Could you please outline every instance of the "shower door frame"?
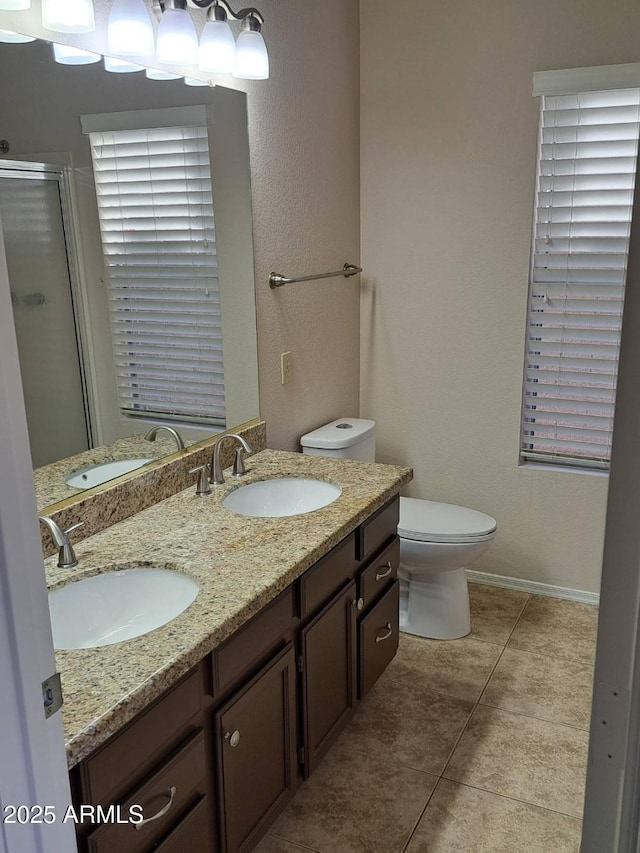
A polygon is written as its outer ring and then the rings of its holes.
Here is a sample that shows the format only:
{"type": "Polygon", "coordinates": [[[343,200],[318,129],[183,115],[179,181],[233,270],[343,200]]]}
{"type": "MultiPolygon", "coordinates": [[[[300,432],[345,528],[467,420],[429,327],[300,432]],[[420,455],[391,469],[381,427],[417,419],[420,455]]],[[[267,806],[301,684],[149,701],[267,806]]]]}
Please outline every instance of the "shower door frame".
{"type": "Polygon", "coordinates": [[[67,166],[48,163],[0,159],[0,181],[4,178],[28,180],[49,180],[57,184],[65,246],[76,347],[80,376],[81,391],[88,445],[89,450],[98,443],[97,430],[96,403],[89,359],[91,335],[85,296],[83,290],[83,280],[79,237],[74,210],[74,192],[72,170],[67,166]]]}

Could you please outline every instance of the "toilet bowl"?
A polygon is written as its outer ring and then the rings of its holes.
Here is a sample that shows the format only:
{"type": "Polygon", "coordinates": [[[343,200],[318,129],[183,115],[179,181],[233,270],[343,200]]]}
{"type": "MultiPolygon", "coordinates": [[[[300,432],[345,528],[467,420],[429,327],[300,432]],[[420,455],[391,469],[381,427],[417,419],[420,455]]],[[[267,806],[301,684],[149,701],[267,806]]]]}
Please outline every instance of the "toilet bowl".
{"type": "Polygon", "coordinates": [[[412,498],[400,498],[400,518],[398,528],[400,540],[400,562],[398,574],[401,581],[400,628],[405,632],[436,639],[454,639],[467,635],[471,630],[469,601],[465,568],[485,552],[495,537],[496,521],[491,516],[460,506],[412,498]]]}
{"type": "MultiPolygon", "coordinates": [[[[468,508],[416,498],[400,498],[400,515],[398,527],[400,542],[400,628],[405,632],[431,638],[446,640],[459,638],[470,632],[470,610],[465,568],[485,552],[495,537],[497,525],[492,517],[468,508]]],[[[303,453],[369,461],[375,460],[375,421],[343,417],[301,437],[303,453]]]]}

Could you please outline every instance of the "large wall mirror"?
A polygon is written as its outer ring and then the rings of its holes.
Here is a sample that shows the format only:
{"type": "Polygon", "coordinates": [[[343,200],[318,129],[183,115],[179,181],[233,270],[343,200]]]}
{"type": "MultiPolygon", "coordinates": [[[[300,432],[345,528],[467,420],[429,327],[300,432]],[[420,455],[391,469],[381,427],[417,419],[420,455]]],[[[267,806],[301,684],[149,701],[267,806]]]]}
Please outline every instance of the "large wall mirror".
{"type": "MultiPolygon", "coordinates": [[[[249,154],[245,93],[219,87],[187,87],[183,80],[149,80],[144,73],[108,73],[101,64],[70,68],[53,61],[51,44],[35,43],[0,46],[0,74],[5,82],[0,98],[0,208],[15,321],[40,509],[97,484],[87,472],[106,461],[138,463],[177,451],[176,441],[168,431],[160,431],[152,444],[143,436],[158,423],[175,428],[188,444],[259,416],[249,154]],[[214,420],[177,409],[168,417],[138,403],[139,369],[131,380],[131,340],[122,348],[114,315],[113,271],[105,268],[103,240],[110,239],[112,210],[123,203],[116,199],[106,213],[98,206],[96,184],[97,133],[105,129],[160,128],[205,125],[204,156],[209,160],[213,218],[207,225],[211,248],[204,253],[219,292],[213,298],[205,282],[201,288],[216,304],[210,310],[197,308],[192,319],[177,314],[178,335],[152,338],[154,347],[145,366],[147,386],[161,388],[164,354],[181,354],[176,388],[197,387],[197,350],[217,335],[205,322],[205,315],[219,315],[221,341],[204,357],[222,360],[224,411],[214,420]],[[79,472],[72,485],[64,482],[79,472]]],[[[161,256],[155,258],[161,277],[181,276],[182,265],[201,265],[203,254],[189,253],[190,237],[175,230],[160,233],[161,256]]],[[[167,166],[178,188],[176,216],[201,231],[201,211],[180,196],[185,174],[192,184],[199,179],[192,163],[174,151],[167,166]]],[[[142,275],[137,294],[149,299],[148,329],[174,309],[172,291],[160,291],[142,275]]],[[[131,180],[135,158],[124,163],[106,146],[104,156],[111,183],[98,193],[117,193],[119,181],[131,180]]],[[[120,210],[122,238],[135,263],[148,264],[148,248],[128,222],[129,210],[120,210]]],[[[146,210],[147,231],[155,228],[160,217],[146,210]]],[[[126,301],[119,309],[132,328],[126,301]]],[[[202,394],[211,391],[207,379],[202,394]]]]}

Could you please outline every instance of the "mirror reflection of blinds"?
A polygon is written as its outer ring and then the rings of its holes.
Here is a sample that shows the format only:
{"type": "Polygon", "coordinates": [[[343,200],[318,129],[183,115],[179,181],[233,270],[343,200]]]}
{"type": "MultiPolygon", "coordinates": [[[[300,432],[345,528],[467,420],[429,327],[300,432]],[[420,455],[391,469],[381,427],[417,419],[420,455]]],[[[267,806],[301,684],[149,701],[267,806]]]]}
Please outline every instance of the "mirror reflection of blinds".
{"type": "Polygon", "coordinates": [[[167,419],[198,423],[225,425],[225,405],[221,321],[207,128],[192,126],[90,133],[103,248],[107,271],[111,325],[121,412],[129,416],[167,419]]]}
{"type": "Polygon", "coordinates": [[[610,457],[621,326],[640,122],[640,89],[628,89],[542,97],[534,231],[528,312],[521,455],[523,459],[608,469],[610,457]]]}

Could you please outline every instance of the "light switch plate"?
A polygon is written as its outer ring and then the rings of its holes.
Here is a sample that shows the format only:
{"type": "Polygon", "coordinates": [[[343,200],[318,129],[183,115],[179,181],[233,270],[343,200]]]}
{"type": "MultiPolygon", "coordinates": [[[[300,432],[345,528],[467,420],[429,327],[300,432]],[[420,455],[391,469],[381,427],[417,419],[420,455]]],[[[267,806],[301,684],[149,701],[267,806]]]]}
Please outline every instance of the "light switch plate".
{"type": "Polygon", "coordinates": [[[290,351],[281,354],[281,382],[283,386],[291,381],[292,373],[292,354],[290,351]]]}

